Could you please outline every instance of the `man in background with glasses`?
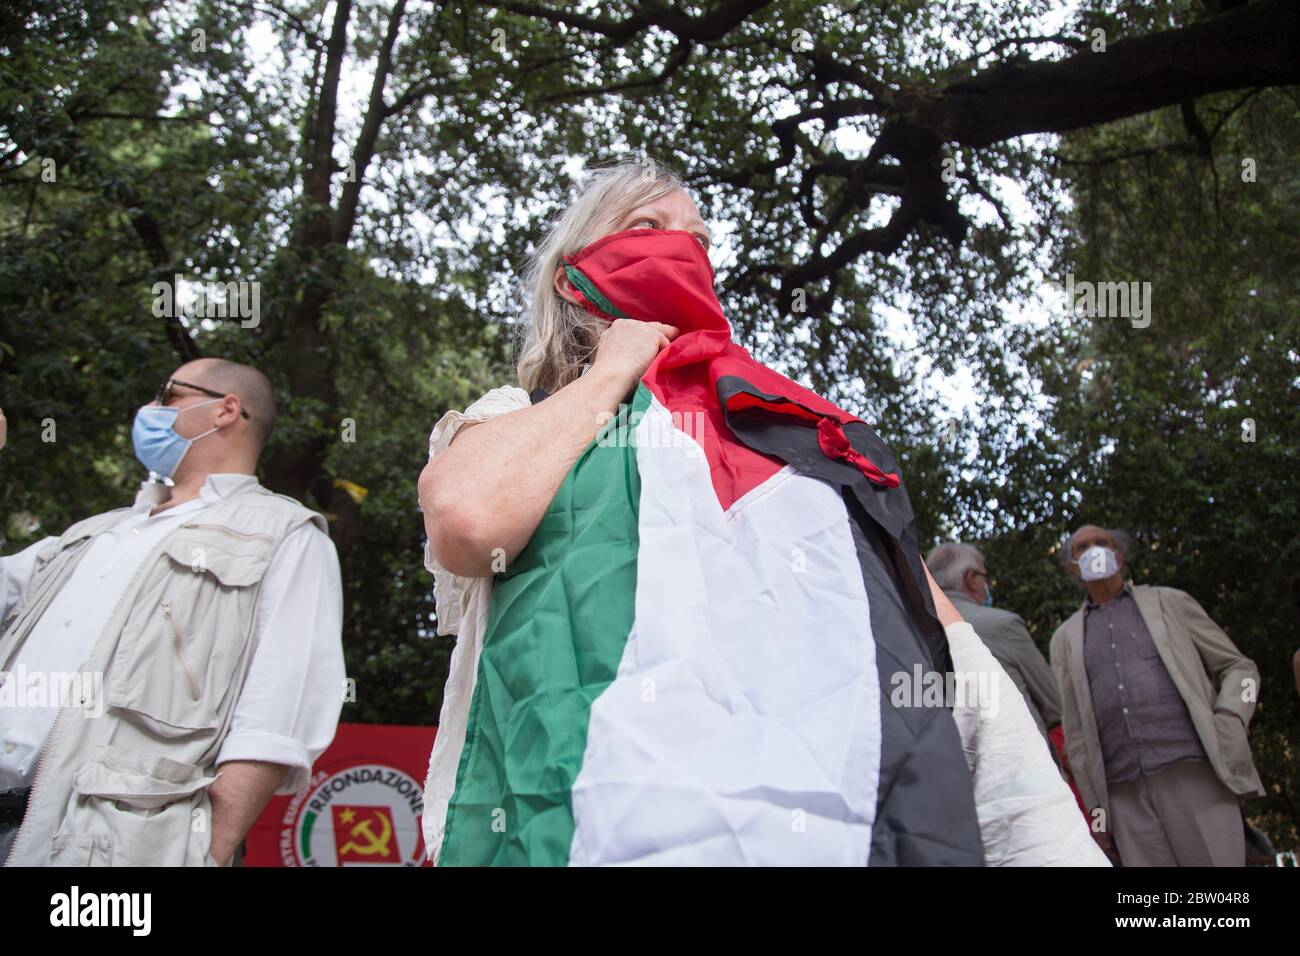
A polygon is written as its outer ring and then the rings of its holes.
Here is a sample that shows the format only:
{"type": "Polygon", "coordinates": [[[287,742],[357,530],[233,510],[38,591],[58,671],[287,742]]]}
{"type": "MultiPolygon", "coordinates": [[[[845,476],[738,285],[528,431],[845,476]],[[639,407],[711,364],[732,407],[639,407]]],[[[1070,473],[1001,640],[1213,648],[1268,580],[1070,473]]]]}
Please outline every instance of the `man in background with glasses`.
{"type": "Polygon", "coordinates": [[[341,587],[337,556],[322,516],[261,486],[254,471],[276,421],[275,401],[267,378],[254,368],[219,359],[202,359],[182,365],[135,414],[132,436],[135,455],[151,475],[133,506],[91,517],[0,561],[0,856],[9,865],[226,865],[273,793],[292,793],[306,787],[313,762],[332,740],[342,706],[341,587]]]}

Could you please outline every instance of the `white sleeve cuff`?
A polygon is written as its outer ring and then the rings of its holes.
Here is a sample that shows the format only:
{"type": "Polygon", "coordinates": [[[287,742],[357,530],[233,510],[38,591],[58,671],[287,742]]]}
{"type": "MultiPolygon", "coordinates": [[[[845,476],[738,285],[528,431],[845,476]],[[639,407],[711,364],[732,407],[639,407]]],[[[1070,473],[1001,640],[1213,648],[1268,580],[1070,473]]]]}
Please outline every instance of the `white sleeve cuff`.
{"type": "Polygon", "coordinates": [[[275,793],[282,795],[292,794],[305,789],[310,780],[311,764],[305,745],[296,739],[262,731],[232,731],[226,738],[217,757],[216,765],[236,760],[265,762],[285,765],[291,768],[275,793]]]}

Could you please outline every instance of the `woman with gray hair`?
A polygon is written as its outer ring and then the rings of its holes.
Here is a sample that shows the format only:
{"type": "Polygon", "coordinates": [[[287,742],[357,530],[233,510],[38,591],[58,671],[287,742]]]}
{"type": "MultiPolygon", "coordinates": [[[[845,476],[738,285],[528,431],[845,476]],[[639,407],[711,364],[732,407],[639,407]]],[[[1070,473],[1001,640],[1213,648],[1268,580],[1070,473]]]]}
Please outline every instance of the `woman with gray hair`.
{"type": "Polygon", "coordinates": [[[533,256],[524,276],[531,310],[517,370],[519,385],[494,388],[466,410],[440,422],[430,442],[431,461],[421,478],[420,493],[425,510],[429,552],[447,572],[480,581],[513,560],[525,546],[570,467],[603,426],[601,414],[615,411],[659,352],[679,331],[668,323],[622,319],[606,323],[580,306],[561,259],[606,235],[631,228],[689,230],[707,250],[710,233],[678,178],[665,170],[624,163],[599,176],[558,219],[533,256]],[[452,441],[467,425],[492,419],[489,427],[467,431],[452,450],[452,441]],[[540,389],[549,400],[532,405],[529,397],[540,389]]]}
{"type": "Polygon", "coordinates": [[[450,410],[434,427],[419,490],[438,605],[438,633],[457,635],[425,792],[424,833],[429,857],[442,864],[779,864],[904,865],[1084,861],[1091,842],[1077,817],[1069,791],[1020,771],[1018,793],[991,760],[972,776],[977,749],[1007,752],[1005,733],[1027,742],[1036,732],[1026,711],[993,723],[969,701],[952,710],[928,692],[958,663],[997,676],[997,666],[929,578],[917,550],[914,516],[892,454],[866,423],[761,364],[736,344],[714,291],[709,230],[679,177],[659,166],[623,163],[599,171],[549,229],[526,271],[530,317],[515,384],[493,389],[462,412],[450,410]],[[1025,834],[990,847],[982,834],[1025,834]]]}

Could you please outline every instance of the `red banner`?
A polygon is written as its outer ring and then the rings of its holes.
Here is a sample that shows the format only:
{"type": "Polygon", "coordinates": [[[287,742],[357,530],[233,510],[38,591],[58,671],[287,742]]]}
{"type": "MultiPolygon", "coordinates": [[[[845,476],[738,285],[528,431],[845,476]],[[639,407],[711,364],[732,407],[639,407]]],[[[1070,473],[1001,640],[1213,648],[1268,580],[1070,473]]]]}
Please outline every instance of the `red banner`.
{"type": "Polygon", "coordinates": [[[244,866],[426,866],[421,827],[423,788],[436,727],[426,727],[340,723],[333,743],[316,762],[308,789],[295,795],[273,797],[247,836],[244,866]]]}

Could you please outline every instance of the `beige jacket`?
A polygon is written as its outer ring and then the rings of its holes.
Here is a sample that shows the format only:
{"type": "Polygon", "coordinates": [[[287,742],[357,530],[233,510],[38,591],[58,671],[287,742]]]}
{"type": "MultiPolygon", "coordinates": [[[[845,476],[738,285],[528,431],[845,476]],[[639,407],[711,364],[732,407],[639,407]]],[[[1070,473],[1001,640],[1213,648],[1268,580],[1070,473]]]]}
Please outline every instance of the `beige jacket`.
{"type": "MultiPolygon", "coordinates": [[[[81,698],[61,707],[41,753],[25,817],[5,865],[216,865],[211,853],[211,805],[207,789],[217,776],[214,764],[226,735],[256,646],[255,617],[262,577],[284,536],[309,520],[324,529],[324,520],[298,503],[254,484],[208,507],[170,533],[142,563],[80,672],[103,677],[80,688],[81,698]]],[[[78,522],[41,552],[27,595],[0,639],[0,671],[7,670],[22,643],[96,537],[113,527],[122,515],[117,510],[78,522]]]]}
{"type": "MultiPolygon", "coordinates": [[[[1137,585],[1130,589],[1155,646],[1188,710],[1195,730],[1218,777],[1238,796],[1262,795],[1264,791],[1252,760],[1247,731],[1258,697],[1260,674],[1254,663],[1241,652],[1189,594],[1173,588],[1137,585]]],[[[1107,830],[1110,811],[1102,753],[1083,655],[1084,611],[1082,606],[1053,634],[1049,652],[1062,694],[1062,724],[1071,772],[1089,809],[1104,811],[1103,824],[1107,830]]]]}

